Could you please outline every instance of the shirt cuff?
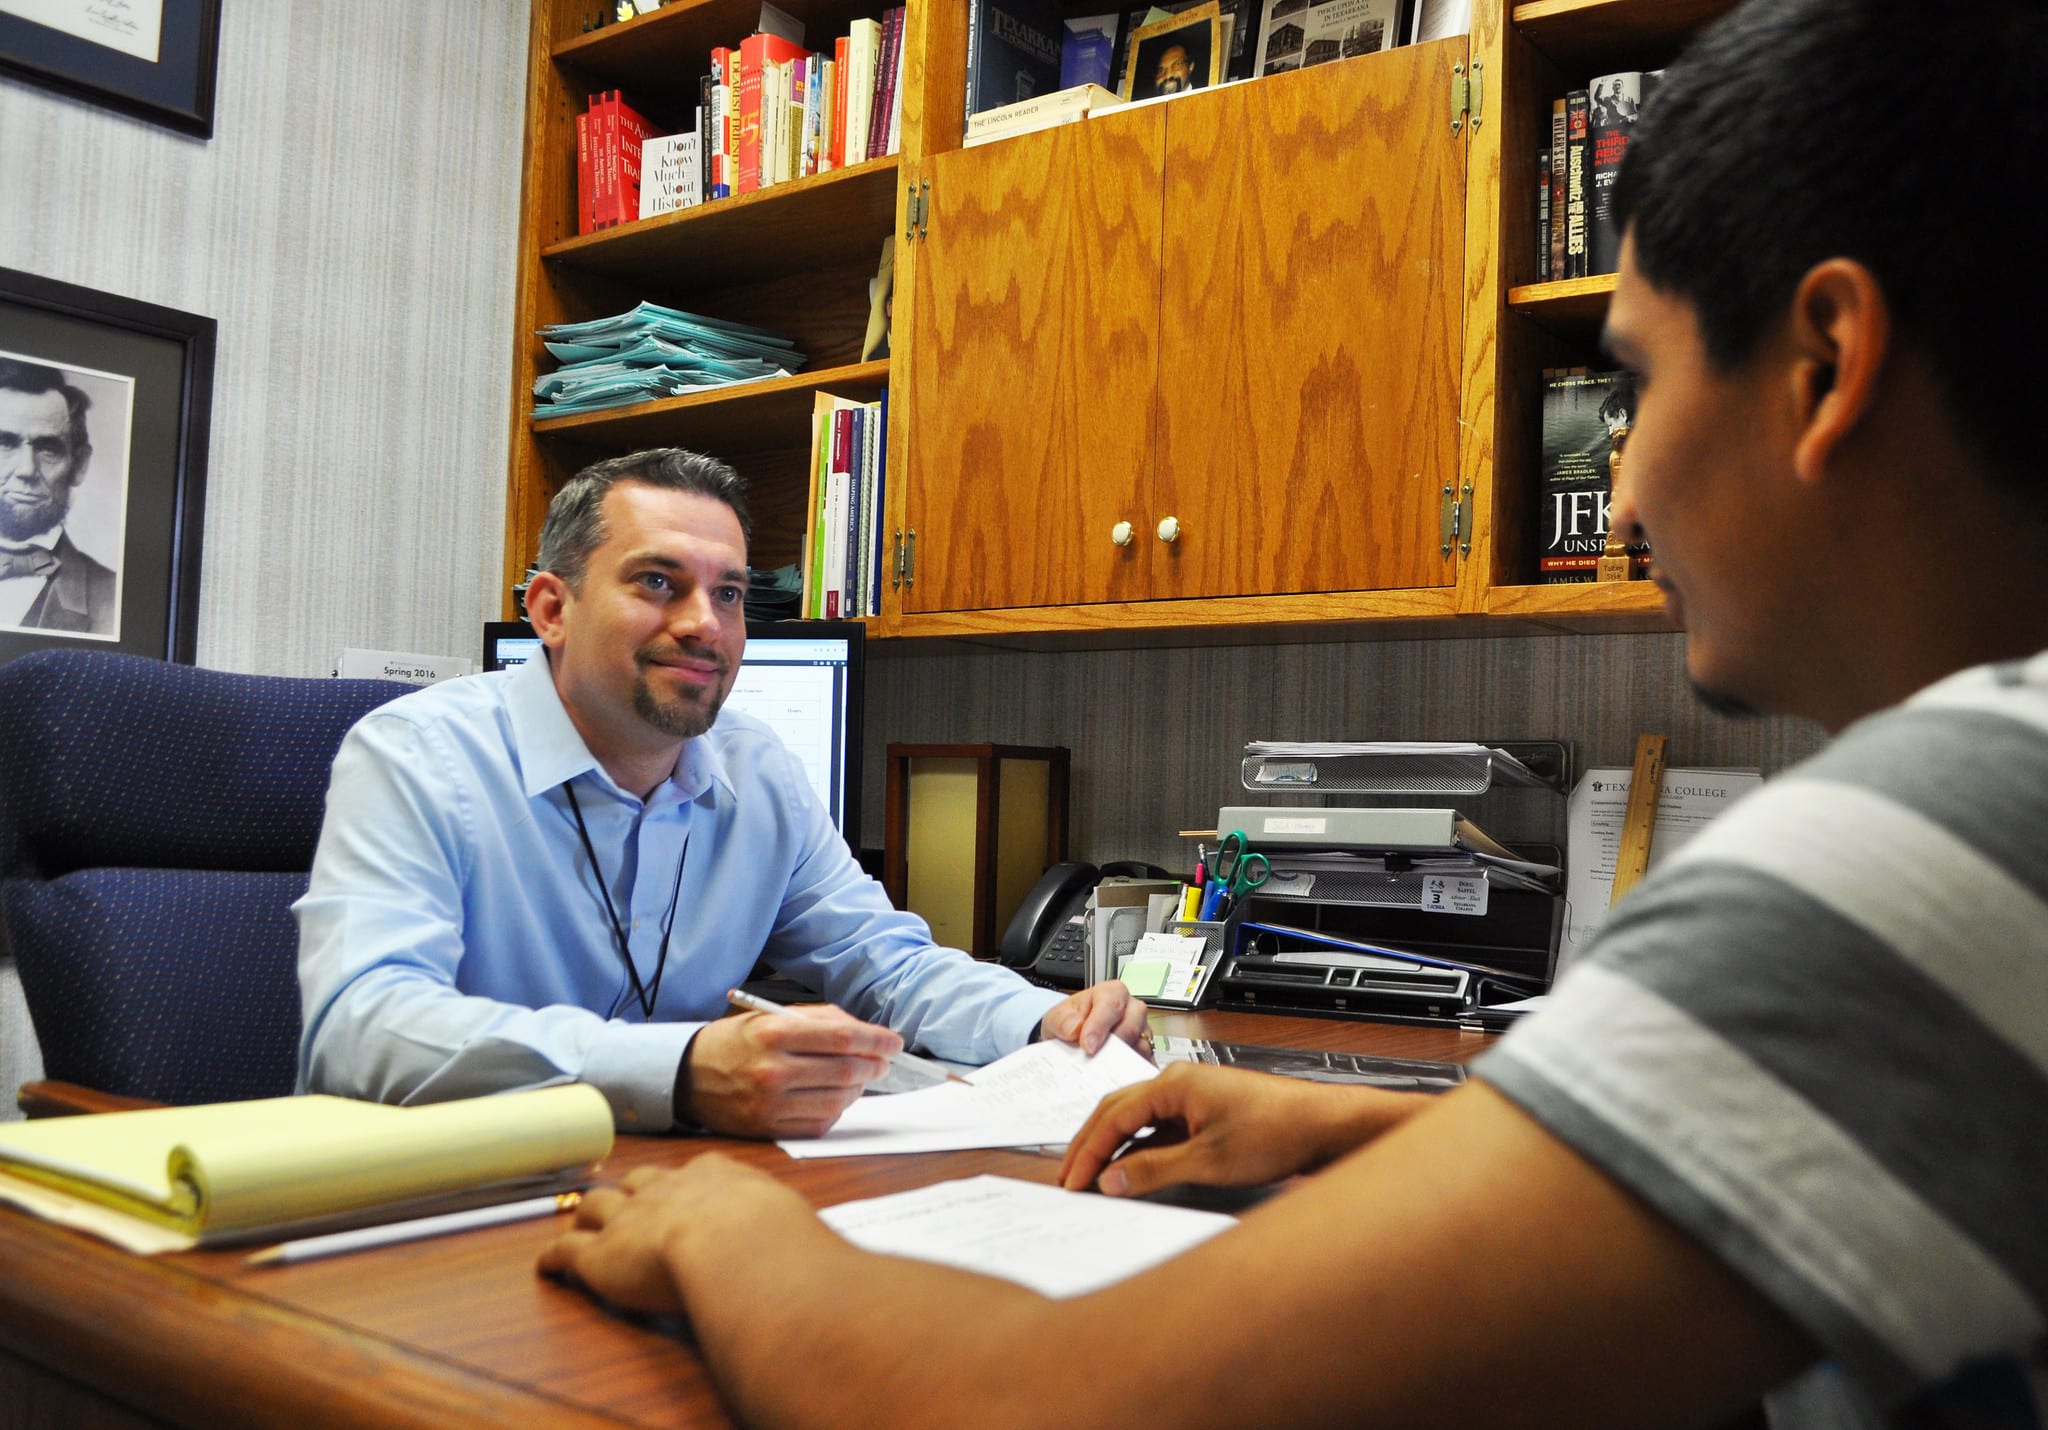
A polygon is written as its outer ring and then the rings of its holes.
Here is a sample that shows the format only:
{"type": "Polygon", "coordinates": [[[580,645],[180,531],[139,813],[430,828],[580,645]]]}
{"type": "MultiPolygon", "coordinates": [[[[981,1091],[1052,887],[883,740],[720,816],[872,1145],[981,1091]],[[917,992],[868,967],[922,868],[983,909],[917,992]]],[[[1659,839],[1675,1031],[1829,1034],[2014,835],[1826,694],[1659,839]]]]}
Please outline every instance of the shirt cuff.
{"type": "Polygon", "coordinates": [[[674,1126],[674,1097],[678,1071],[689,1044],[705,1024],[694,1022],[642,1024],[608,1023],[585,1059],[580,1079],[598,1089],[611,1105],[616,1127],[620,1132],[646,1134],[666,1132],[674,1126]]]}
{"type": "Polygon", "coordinates": [[[1050,1010],[1065,1000],[1067,995],[1043,989],[1033,989],[1016,997],[993,1019],[999,1057],[1041,1040],[1043,1019],[1050,1010]]]}

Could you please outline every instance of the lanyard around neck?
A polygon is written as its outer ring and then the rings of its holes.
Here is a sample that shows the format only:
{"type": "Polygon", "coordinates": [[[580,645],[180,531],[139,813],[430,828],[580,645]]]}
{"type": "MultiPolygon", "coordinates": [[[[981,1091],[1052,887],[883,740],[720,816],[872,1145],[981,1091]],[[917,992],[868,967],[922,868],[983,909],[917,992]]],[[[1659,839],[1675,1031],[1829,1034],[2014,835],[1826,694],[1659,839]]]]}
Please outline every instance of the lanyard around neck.
{"type": "Polygon", "coordinates": [[[669,949],[670,938],[678,907],[681,880],[687,853],[687,834],[678,858],[670,902],[663,920],[656,968],[651,986],[643,984],[632,956],[626,932],[611,896],[571,781],[564,785],[578,832],[590,862],[596,884],[614,936],[615,946],[630,981],[631,991],[646,1021],[652,1021],[669,949]]]}

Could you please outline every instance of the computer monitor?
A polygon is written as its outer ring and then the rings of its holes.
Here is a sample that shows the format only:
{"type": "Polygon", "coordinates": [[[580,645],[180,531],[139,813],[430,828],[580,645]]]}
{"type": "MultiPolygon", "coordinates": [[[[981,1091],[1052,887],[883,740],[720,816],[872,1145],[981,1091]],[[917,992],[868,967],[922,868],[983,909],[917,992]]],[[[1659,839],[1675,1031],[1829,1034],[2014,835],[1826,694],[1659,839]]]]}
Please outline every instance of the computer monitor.
{"type": "MultiPolygon", "coordinates": [[[[726,705],[766,722],[803,764],[822,803],[851,847],[859,849],[863,747],[864,627],[859,621],[774,621],[749,620],[746,655],[726,705]]],[[[488,622],[484,624],[483,669],[505,669],[539,655],[542,645],[527,622],[488,622]]]]}

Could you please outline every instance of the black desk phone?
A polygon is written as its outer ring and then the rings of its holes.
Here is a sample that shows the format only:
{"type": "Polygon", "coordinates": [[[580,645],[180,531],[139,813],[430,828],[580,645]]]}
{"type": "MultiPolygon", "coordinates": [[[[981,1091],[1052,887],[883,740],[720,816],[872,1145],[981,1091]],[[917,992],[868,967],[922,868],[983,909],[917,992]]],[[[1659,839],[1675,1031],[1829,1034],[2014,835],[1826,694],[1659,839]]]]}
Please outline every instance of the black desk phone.
{"type": "Polygon", "coordinates": [[[1166,878],[1171,876],[1156,866],[1134,861],[1116,861],[1099,867],[1081,861],[1052,865],[1021,903],[999,943],[1000,961],[1023,972],[1027,978],[1049,988],[1078,989],[1086,985],[1088,945],[1086,913],[1089,896],[1102,878],[1115,876],[1166,878]]]}

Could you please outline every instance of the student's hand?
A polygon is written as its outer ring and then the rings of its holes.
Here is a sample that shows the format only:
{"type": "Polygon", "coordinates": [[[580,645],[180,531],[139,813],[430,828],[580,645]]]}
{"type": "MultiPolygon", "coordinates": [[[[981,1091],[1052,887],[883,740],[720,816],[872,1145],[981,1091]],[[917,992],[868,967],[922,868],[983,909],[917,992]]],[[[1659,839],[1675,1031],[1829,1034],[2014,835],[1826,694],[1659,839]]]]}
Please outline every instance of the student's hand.
{"type": "Polygon", "coordinates": [[[752,1137],[810,1137],[824,1134],[869,1083],[887,1071],[887,1058],[902,1048],[901,1038],[892,1031],[862,1022],[833,1005],[803,1005],[778,1013],[744,1013],[708,1023],[693,1039],[686,1061],[688,1114],[710,1131],[752,1137]]]}
{"type": "Polygon", "coordinates": [[[1125,983],[1111,979],[1078,992],[1047,1011],[1040,1025],[1042,1038],[1078,1044],[1090,1056],[1099,1051],[1108,1038],[1114,1035],[1149,1057],[1151,1038],[1146,1024],[1147,1004],[1131,995],[1125,983]]]}
{"type": "Polygon", "coordinates": [[[574,1281],[618,1307],[671,1314],[683,1310],[681,1284],[691,1265],[690,1242],[737,1245],[757,1244],[765,1224],[782,1240],[803,1223],[818,1224],[805,1199],[766,1174],[714,1154],[703,1155],[678,1169],[639,1168],[619,1186],[593,1188],[576,1211],[572,1228],[545,1246],[536,1265],[540,1273],[574,1281]]]}
{"type": "Polygon", "coordinates": [[[1428,1103],[1429,1095],[1315,1083],[1257,1072],[1181,1063],[1169,1067],[1158,1077],[1106,1096],[1069,1146],[1060,1173],[1061,1186],[1076,1191],[1099,1181],[1100,1190],[1111,1195],[1136,1195],[1179,1183],[1234,1186],[1257,1185],[1318,1167],[1364,1144],[1428,1103]],[[1169,1144],[1133,1151],[1111,1163],[1118,1149],[1135,1133],[1146,1127],[1170,1128],[1175,1135],[1169,1144]]]}

